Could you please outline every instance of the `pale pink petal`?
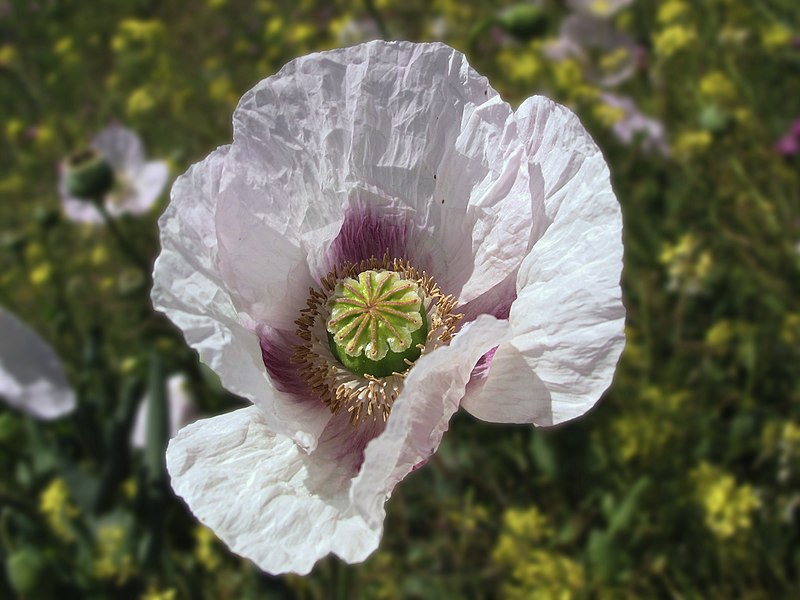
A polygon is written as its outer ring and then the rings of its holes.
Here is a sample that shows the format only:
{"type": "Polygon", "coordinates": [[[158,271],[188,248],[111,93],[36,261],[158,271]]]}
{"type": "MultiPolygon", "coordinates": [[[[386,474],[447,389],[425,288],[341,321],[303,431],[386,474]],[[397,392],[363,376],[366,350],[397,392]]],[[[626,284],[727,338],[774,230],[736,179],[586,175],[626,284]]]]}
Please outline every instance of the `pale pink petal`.
{"type": "Polygon", "coordinates": [[[376,549],[380,539],[381,527],[370,527],[355,509],[349,499],[349,488],[353,471],[351,462],[339,460],[327,445],[339,446],[340,440],[321,440],[315,452],[308,454],[289,438],[272,432],[258,408],[249,407],[209,419],[201,420],[183,429],[170,443],[167,453],[167,465],[174,491],[185,500],[200,522],[210,528],[235,552],[251,560],[261,569],[271,573],[293,572],[306,575],[318,559],[332,552],[348,562],[360,562],[376,549]]]}
{"type": "MultiPolygon", "coordinates": [[[[176,436],[179,430],[196,419],[197,415],[197,408],[193,399],[188,390],[188,383],[185,375],[179,374],[170,377],[167,381],[167,393],[168,425],[169,437],[172,438],[176,436]]],[[[143,448],[146,444],[149,395],[144,395],[138,407],[131,436],[131,442],[134,447],[143,448]]]]}
{"type": "Polygon", "coordinates": [[[463,55],[442,44],[375,43],[298,58],[246,94],[234,114],[234,141],[224,172],[216,220],[220,243],[220,264],[242,307],[256,320],[271,326],[292,316],[287,313],[304,302],[309,287],[337,263],[384,254],[381,237],[359,236],[360,224],[369,219],[394,232],[392,241],[415,265],[436,275],[441,288],[466,302],[483,294],[514,272],[527,248],[532,223],[529,170],[511,110],[481,76],[469,67],[463,55]]]}
{"type": "Polygon", "coordinates": [[[593,406],[611,382],[616,364],[624,345],[624,308],[621,301],[620,277],[622,265],[621,213],[610,184],[608,170],[601,153],[574,115],[568,110],[540,96],[525,101],[517,111],[521,134],[527,142],[529,155],[541,167],[545,182],[545,209],[548,226],[523,263],[517,279],[517,298],[512,305],[509,319],[514,336],[510,342],[499,347],[491,360],[487,378],[473,383],[462,405],[480,419],[497,422],[532,422],[538,425],[552,425],[577,417],[593,406]]]}
{"type": "Polygon", "coordinates": [[[73,411],[76,405],[75,395],[67,379],[61,362],[53,349],[35,332],[9,312],[0,306],[0,398],[9,405],[38,419],[47,420],[55,419],[73,411]]]}
{"type": "Polygon", "coordinates": [[[167,464],[175,492],[187,502],[193,513],[235,552],[255,562],[263,570],[274,573],[291,571],[306,574],[317,560],[332,552],[348,562],[362,562],[377,546],[383,529],[384,503],[397,483],[435,451],[461,397],[475,362],[487,350],[507,338],[508,324],[486,316],[465,327],[448,347],[438,349],[418,361],[407,380],[406,386],[395,404],[385,429],[382,422],[354,427],[344,413],[331,420],[314,452],[306,453],[287,437],[272,433],[261,412],[253,407],[195,423],[183,429],[168,447],[167,464]]]}
{"type": "Polygon", "coordinates": [[[396,485],[415,468],[429,459],[437,449],[451,417],[458,408],[473,368],[481,356],[510,337],[509,323],[484,314],[467,325],[456,335],[451,344],[421,358],[410,371],[406,379],[404,389],[394,405],[385,431],[367,446],[361,470],[352,487],[351,498],[372,527],[381,527],[385,514],[384,503],[396,485]]]}
{"type": "Polygon", "coordinates": [[[91,146],[106,159],[115,172],[138,170],[144,162],[144,151],[141,139],[134,131],[117,124],[112,124],[100,132],[93,140],[91,146]]]}
{"type": "Polygon", "coordinates": [[[200,355],[201,360],[216,372],[227,389],[258,404],[264,412],[272,430],[295,439],[306,448],[312,448],[330,418],[330,412],[313,398],[306,399],[278,390],[268,376],[262,359],[260,342],[255,323],[239,313],[230,296],[217,266],[217,240],[213,217],[217,206],[220,173],[229,147],[222,147],[180,177],[173,186],[171,203],[159,221],[162,251],[155,264],[152,297],[155,308],[165,313],[182,330],[187,341],[200,355]]]}
{"type": "Polygon", "coordinates": [[[146,163],[140,168],[126,174],[130,183],[133,192],[128,199],[120,208],[125,212],[131,214],[143,214],[149,211],[156,202],[164,189],[169,175],[168,167],[165,161],[152,161],[146,163]]]}
{"type": "Polygon", "coordinates": [[[62,208],[67,219],[77,223],[100,224],[104,222],[102,215],[98,209],[90,202],[71,197],[62,194],[61,199],[62,208]]]}

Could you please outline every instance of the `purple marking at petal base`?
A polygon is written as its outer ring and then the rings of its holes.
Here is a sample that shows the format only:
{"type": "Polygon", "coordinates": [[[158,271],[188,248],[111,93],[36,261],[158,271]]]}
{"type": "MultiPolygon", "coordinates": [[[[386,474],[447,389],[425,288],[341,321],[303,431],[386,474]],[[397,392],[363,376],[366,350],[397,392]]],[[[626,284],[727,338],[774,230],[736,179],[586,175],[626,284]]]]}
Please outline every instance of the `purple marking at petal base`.
{"type": "Polygon", "coordinates": [[[499,347],[500,346],[496,346],[483,355],[478,361],[472,371],[469,380],[467,384],[466,393],[469,393],[477,388],[480,389],[483,385],[488,376],[494,356],[499,347]]]}
{"type": "Polygon", "coordinates": [[[305,398],[313,396],[307,383],[291,359],[295,348],[299,343],[294,334],[263,326],[258,333],[263,361],[269,375],[278,390],[305,398]]]}
{"type": "Polygon", "coordinates": [[[402,216],[389,214],[378,214],[366,208],[357,208],[348,210],[341,228],[330,249],[329,260],[331,269],[345,262],[357,263],[372,257],[381,258],[388,251],[392,258],[408,258],[407,243],[409,235],[409,224],[402,216]]]}

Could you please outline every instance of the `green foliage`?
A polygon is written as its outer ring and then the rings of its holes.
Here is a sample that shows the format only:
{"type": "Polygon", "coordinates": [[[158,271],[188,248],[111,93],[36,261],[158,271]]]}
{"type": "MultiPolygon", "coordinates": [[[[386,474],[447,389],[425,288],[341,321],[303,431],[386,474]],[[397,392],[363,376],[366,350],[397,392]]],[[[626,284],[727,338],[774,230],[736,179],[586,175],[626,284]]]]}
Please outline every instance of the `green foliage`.
{"type": "Polygon", "coordinates": [[[0,301],[54,343],[81,398],[75,415],[45,425],[0,408],[0,531],[4,569],[0,574],[0,596],[100,598],[329,598],[333,589],[344,597],[383,598],[783,597],[800,587],[799,499],[800,455],[800,155],[781,156],[773,146],[800,114],[800,11],[795,0],[636,1],[609,19],[639,47],[634,73],[610,92],[631,98],[641,112],[663,123],[665,152],[653,151],[639,134],[624,142],[615,133],[625,111],[609,100],[600,78],[627,58],[614,52],[555,60],[547,51],[567,13],[562,3],[544,1],[536,12],[513,2],[423,0],[349,2],[208,0],[204,2],[102,1],[89,10],[84,2],[14,0],[0,5],[0,301]],[[118,233],[131,243],[123,248],[112,230],[66,223],[59,210],[56,164],[115,118],[139,131],[153,157],[168,157],[175,175],[230,138],[230,114],[242,92],[295,56],[362,40],[382,33],[397,39],[442,40],[467,53],[471,63],[513,104],[534,93],[544,93],[575,109],[607,157],[625,220],[624,300],[628,311],[628,342],[613,387],[595,410],[581,421],[551,430],[489,425],[458,414],[437,456],[398,488],[390,502],[382,548],[364,564],[349,567],[326,558],[309,577],[267,577],[230,553],[193,519],[169,491],[160,464],[165,438],[153,439],[143,455],[128,443],[136,406],[148,386],[155,409],[168,372],[186,372],[203,414],[217,414],[239,406],[199,364],[173,327],[152,312],[148,298],[149,277],[131,257],[133,253],[149,264],[158,252],[156,214],[117,220],[118,233]]]}

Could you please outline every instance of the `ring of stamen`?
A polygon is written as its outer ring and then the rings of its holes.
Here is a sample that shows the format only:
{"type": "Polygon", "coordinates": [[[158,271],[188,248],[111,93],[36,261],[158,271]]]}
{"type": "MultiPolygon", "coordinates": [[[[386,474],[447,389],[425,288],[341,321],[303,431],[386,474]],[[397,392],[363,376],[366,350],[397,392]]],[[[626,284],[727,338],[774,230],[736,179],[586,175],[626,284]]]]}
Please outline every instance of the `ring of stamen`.
{"type": "MultiPolygon", "coordinates": [[[[406,260],[392,259],[387,253],[381,260],[373,257],[357,264],[347,263],[333,270],[322,280],[320,289],[310,289],[307,305],[296,321],[298,337],[303,341],[295,350],[293,359],[312,390],[329,408],[334,415],[346,410],[354,424],[367,420],[388,419],[392,404],[402,391],[404,378],[414,361],[405,359],[406,369],[379,377],[367,373],[359,374],[346,368],[331,351],[327,323],[331,317],[329,303],[338,288],[341,292],[345,279],[355,279],[366,271],[380,271],[397,274],[399,278],[415,283],[421,301],[420,316],[424,315],[428,326],[424,342],[416,345],[421,356],[450,341],[462,315],[453,313],[458,303],[453,297],[444,295],[432,277],[425,272],[420,272],[406,260]]],[[[391,276],[378,275],[382,279],[375,283],[370,275],[364,283],[372,302],[384,302],[394,294],[382,289],[391,276]]],[[[366,327],[377,327],[379,319],[356,319],[346,324],[357,340],[366,327]],[[353,332],[357,327],[363,330],[353,332]]],[[[359,307],[358,296],[364,296],[357,290],[351,292],[354,297],[353,308],[364,311],[364,303],[359,307]]],[[[391,304],[382,308],[390,313],[396,308],[391,304]]],[[[375,339],[371,331],[367,337],[375,339]]]]}

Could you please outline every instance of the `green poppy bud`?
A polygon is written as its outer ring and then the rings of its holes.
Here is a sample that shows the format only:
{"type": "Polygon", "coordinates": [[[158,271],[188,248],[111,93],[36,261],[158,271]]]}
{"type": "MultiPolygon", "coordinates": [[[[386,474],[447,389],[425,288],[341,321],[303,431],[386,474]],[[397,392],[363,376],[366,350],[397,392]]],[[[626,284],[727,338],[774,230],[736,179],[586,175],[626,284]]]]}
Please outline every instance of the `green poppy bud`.
{"type": "Polygon", "coordinates": [[[113,170],[107,161],[95,151],[90,148],[76,153],[67,158],[65,176],[67,190],[69,194],[77,198],[89,200],[96,200],[101,198],[112,189],[114,182],[114,174],[113,170]]]}
{"type": "Polygon", "coordinates": [[[546,32],[548,23],[546,14],[541,8],[535,5],[526,3],[521,3],[511,7],[499,16],[497,22],[505,31],[516,38],[524,41],[534,38],[546,32]]]}

